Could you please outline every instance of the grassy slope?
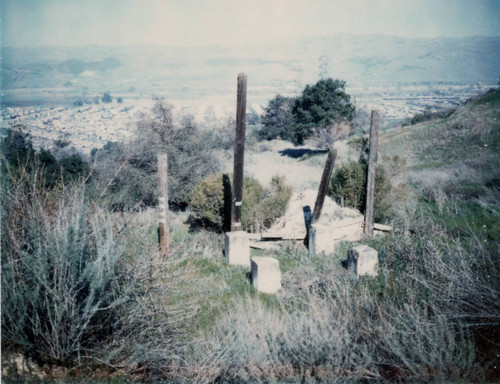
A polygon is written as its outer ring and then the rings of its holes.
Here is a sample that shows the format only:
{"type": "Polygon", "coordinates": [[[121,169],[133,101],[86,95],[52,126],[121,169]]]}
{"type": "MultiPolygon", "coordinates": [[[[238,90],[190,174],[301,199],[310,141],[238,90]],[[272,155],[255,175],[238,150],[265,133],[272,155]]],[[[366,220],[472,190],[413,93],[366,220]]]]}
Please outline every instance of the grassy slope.
{"type": "Polygon", "coordinates": [[[486,232],[489,240],[496,243],[500,238],[500,214],[498,208],[500,180],[500,106],[500,93],[492,93],[484,96],[459,107],[449,118],[432,121],[395,131],[384,133],[381,138],[381,151],[387,160],[396,155],[406,160],[408,171],[403,180],[413,186],[418,205],[430,210],[435,216],[437,222],[455,235],[475,234],[486,232]]]}
{"type": "MultiPolygon", "coordinates": [[[[196,274],[195,282],[191,281],[189,289],[198,303],[200,311],[189,325],[192,340],[197,346],[189,359],[193,366],[206,364],[206,356],[216,359],[203,369],[216,372],[234,369],[226,360],[217,361],[216,356],[229,354],[232,348],[243,341],[237,337],[248,326],[247,321],[257,324],[268,321],[277,322],[282,327],[289,327],[283,317],[283,313],[288,313],[293,323],[307,320],[314,310],[304,310],[315,300],[324,300],[309,293],[325,285],[333,284],[332,292],[346,302],[345,314],[333,316],[329,321],[354,321],[348,317],[356,312],[357,305],[365,306],[367,302],[394,298],[395,305],[380,310],[394,315],[407,311],[397,304],[398,298],[390,292],[398,290],[398,278],[391,275],[398,267],[398,261],[390,260],[402,252],[406,246],[397,239],[367,241],[379,249],[383,268],[389,267],[389,275],[382,276],[378,281],[357,283],[350,280],[341,266],[350,244],[342,245],[334,255],[309,257],[305,248],[299,244],[264,253],[279,259],[283,277],[283,291],[277,296],[257,294],[248,281],[245,268],[228,266],[222,258],[223,236],[206,232],[190,232],[186,224],[179,224],[185,217],[174,226],[173,248],[182,258],[188,255],[196,274]]],[[[448,118],[401,129],[384,132],[381,136],[381,157],[398,187],[394,191],[395,203],[402,210],[423,211],[429,220],[445,228],[451,238],[478,236],[486,240],[490,248],[498,247],[499,234],[498,185],[500,179],[498,154],[500,142],[500,96],[490,95],[462,106],[448,118]]],[[[249,350],[262,347],[261,341],[253,343],[247,340],[249,344],[243,347],[249,359],[256,358],[249,350]]],[[[373,320],[373,326],[388,326],[380,320],[373,320]]],[[[268,328],[269,334],[259,328],[264,337],[271,337],[273,330],[268,328]]],[[[402,373],[414,369],[403,364],[402,373]]],[[[252,250],[252,255],[261,255],[263,251],[252,250]]],[[[379,368],[382,375],[392,371],[379,368]]],[[[433,359],[432,350],[424,357],[433,359]]],[[[249,367],[242,362],[243,371],[249,367]]],[[[312,323],[312,327],[323,326],[312,323]]],[[[400,326],[414,326],[406,323],[400,326]]],[[[454,353],[462,348],[457,346],[454,353]]],[[[298,341],[303,335],[298,334],[298,341]]]]}

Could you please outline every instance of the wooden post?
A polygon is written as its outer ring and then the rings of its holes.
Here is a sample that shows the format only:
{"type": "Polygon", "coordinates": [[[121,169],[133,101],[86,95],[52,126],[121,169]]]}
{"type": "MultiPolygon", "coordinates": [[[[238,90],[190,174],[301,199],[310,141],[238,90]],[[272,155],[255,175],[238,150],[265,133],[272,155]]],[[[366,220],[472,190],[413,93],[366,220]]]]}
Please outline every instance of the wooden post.
{"type": "Polygon", "coordinates": [[[369,154],[369,158],[367,180],[366,203],[365,216],[364,235],[373,236],[375,199],[375,191],[377,167],[378,139],[378,133],[380,117],[377,111],[372,111],[371,116],[370,141],[369,154]]]}
{"type": "Polygon", "coordinates": [[[160,251],[162,256],[166,255],[169,251],[169,246],[170,242],[169,235],[169,228],[167,219],[168,207],[168,165],[167,154],[159,154],[157,158],[158,164],[158,176],[159,198],[160,219],[159,220],[159,235],[160,251]]]}
{"type": "Polygon", "coordinates": [[[327,194],[328,188],[337,154],[337,150],[330,148],[324,170],[322,176],[314,208],[311,220],[311,223],[315,223],[320,218],[326,194],[327,194]]]}
{"type": "Polygon", "coordinates": [[[241,230],[241,219],[242,203],[243,183],[244,153],[246,122],[246,100],[247,78],[246,74],[242,73],[238,75],[237,97],[236,126],[234,161],[233,182],[232,207],[231,226],[231,231],[237,231],[241,230]]]}

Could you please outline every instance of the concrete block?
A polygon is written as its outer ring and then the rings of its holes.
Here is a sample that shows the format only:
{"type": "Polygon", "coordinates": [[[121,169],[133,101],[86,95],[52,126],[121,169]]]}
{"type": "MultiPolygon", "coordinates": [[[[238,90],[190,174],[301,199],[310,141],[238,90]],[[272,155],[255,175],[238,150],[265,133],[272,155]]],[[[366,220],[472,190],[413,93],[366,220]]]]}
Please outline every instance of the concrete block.
{"type": "Polygon", "coordinates": [[[239,265],[243,266],[250,267],[250,253],[249,238],[246,232],[242,231],[234,231],[232,232],[227,232],[225,235],[225,257],[228,263],[232,265],[239,265]]]}
{"type": "Polygon", "coordinates": [[[271,257],[253,257],[251,261],[252,285],[260,292],[273,294],[281,289],[281,274],[278,260],[271,257]]]}
{"type": "Polygon", "coordinates": [[[312,224],[309,229],[309,241],[308,243],[309,253],[311,256],[323,252],[327,254],[335,252],[335,243],[333,234],[331,229],[329,225],[312,224]]]}
{"type": "Polygon", "coordinates": [[[349,250],[347,263],[348,265],[348,269],[353,270],[357,276],[377,276],[378,271],[378,252],[374,249],[366,245],[360,245],[349,250]]]}

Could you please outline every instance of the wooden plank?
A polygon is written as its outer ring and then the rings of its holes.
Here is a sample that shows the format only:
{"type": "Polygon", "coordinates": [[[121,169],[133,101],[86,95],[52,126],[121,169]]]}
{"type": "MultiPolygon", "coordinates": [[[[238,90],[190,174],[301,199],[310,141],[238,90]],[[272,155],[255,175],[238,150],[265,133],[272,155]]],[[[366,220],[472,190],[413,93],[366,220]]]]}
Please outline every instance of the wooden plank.
{"type": "Polygon", "coordinates": [[[379,224],[375,223],[374,226],[374,230],[382,231],[387,232],[391,232],[393,231],[393,227],[388,225],[379,224]]]}

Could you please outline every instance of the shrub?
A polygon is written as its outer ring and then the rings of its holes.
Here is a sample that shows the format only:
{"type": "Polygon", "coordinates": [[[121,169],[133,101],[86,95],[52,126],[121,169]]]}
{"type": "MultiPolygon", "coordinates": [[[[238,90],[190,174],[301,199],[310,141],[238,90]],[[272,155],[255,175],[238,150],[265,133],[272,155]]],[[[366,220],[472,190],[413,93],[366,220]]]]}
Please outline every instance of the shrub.
{"type": "Polygon", "coordinates": [[[51,188],[46,188],[40,175],[28,172],[8,173],[9,183],[2,183],[1,227],[1,295],[2,353],[15,351],[33,359],[41,366],[46,363],[64,367],[106,365],[113,367],[124,362],[150,368],[159,364],[168,365],[175,357],[174,349],[186,339],[181,333],[187,316],[191,316],[197,310],[179,288],[190,275],[190,266],[185,264],[185,252],[176,257],[178,250],[173,246],[171,258],[163,262],[156,257],[158,250],[146,228],[127,224],[133,222],[129,214],[122,214],[119,219],[94,202],[90,202],[85,192],[88,186],[81,183],[51,188]],[[182,296],[177,303],[171,298],[182,296]]]}
{"type": "Polygon", "coordinates": [[[96,161],[96,169],[99,175],[98,183],[116,209],[129,209],[136,206],[151,206],[157,204],[157,154],[166,152],[168,156],[168,174],[169,202],[172,207],[183,208],[187,205],[190,192],[204,178],[219,171],[219,159],[215,149],[227,149],[228,143],[227,134],[221,131],[225,129],[225,125],[211,129],[201,130],[191,116],[184,116],[179,123],[174,119],[173,108],[167,104],[158,102],[153,109],[153,116],[138,123],[138,136],[128,144],[118,143],[110,143],[100,150],[94,152],[92,160],[96,161]]]}
{"type": "Polygon", "coordinates": [[[52,188],[62,179],[64,183],[70,183],[88,175],[90,171],[88,164],[82,158],[80,154],[75,154],[62,158],[58,161],[51,151],[42,148],[37,153],[33,148],[32,143],[29,136],[13,130],[7,130],[7,136],[1,142],[1,152],[5,159],[2,165],[3,176],[7,176],[7,171],[13,174],[27,172],[31,174],[35,174],[42,178],[44,187],[52,188]]]}
{"type": "Polygon", "coordinates": [[[2,342],[10,342],[38,361],[66,364],[80,360],[90,349],[110,335],[116,322],[117,310],[124,299],[117,296],[119,289],[119,262],[123,247],[115,241],[111,218],[98,208],[86,205],[82,187],[47,190],[36,176],[26,175],[11,180],[9,193],[3,189],[2,212],[2,342]]]}
{"type": "Polygon", "coordinates": [[[104,93],[101,99],[103,103],[110,103],[112,102],[112,98],[109,92],[105,92],[107,93],[104,93]]]}
{"type": "Polygon", "coordinates": [[[257,218],[261,226],[268,228],[273,224],[275,220],[284,215],[287,208],[287,206],[292,194],[292,187],[287,185],[286,185],[284,177],[280,176],[274,176],[271,181],[271,185],[266,197],[261,202],[258,210],[259,214],[257,218]]]}
{"type": "MultiPolygon", "coordinates": [[[[291,196],[291,188],[284,183],[284,178],[275,176],[272,181],[270,190],[265,191],[258,181],[250,177],[245,177],[243,185],[243,200],[241,221],[243,230],[249,230],[258,226],[267,227],[271,225],[275,219],[282,215],[286,209],[287,203],[291,196]]],[[[199,183],[193,190],[190,196],[190,205],[192,210],[204,223],[214,227],[218,230],[228,230],[228,215],[230,220],[232,181],[232,175],[224,175],[220,174],[210,176],[199,183]]]]}
{"type": "Polygon", "coordinates": [[[4,168],[8,165],[12,167],[18,167],[31,164],[35,153],[32,143],[28,134],[24,134],[16,130],[7,129],[5,138],[2,138],[0,146],[0,152],[6,162],[2,165],[4,168]]]}
{"type": "MultiPolygon", "coordinates": [[[[210,224],[221,230],[227,230],[227,227],[224,227],[224,208],[228,206],[227,199],[228,196],[224,194],[223,174],[219,174],[210,176],[202,180],[192,191],[189,198],[190,206],[194,213],[210,224]]],[[[229,202],[231,196],[229,194],[229,202]]]]}
{"type": "MultiPolygon", "coordinates": [[[[366,204],[367,165],[360,162],[352,162],[337,168],[330,182],[329,195],[337,201],[342,206],[348,206],[364,212],[366,204]]],[[[389,180],[383,167],[379,165],[377,168],[375,202],[375,220],[382,220],[390,214],[390,203],[385,198],[392,188],[389,180]]]]}
{"type": "Polygon", "coordinates": [[[423,113],[419,113],[415,114],[412,118],[406,118],[402,123],[403,127],[417,124],[428,121],[440,119],[445,119],[451,116],[455,111],[455,109],[452,109],[441,111],[432,112],[431,108],[427,105],[423,113]]]}

